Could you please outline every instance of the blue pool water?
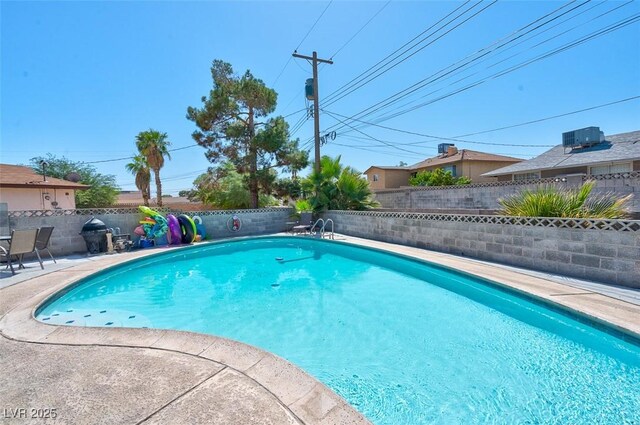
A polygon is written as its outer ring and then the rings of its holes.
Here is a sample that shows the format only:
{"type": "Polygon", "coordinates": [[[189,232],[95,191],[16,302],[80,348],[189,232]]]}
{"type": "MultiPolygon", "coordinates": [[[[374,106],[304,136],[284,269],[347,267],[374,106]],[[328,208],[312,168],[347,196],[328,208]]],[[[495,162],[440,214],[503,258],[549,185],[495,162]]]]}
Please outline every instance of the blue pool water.
{"type": "Polygon", "coordinates": [[[390,254],[336,243],[300,238],[262,238],[201,246],[167,253],[101,272],[46,304],[36,315],[43,322],[69,325],[147,327],[187,330],[224,336],[269,350],[295,363],[332,388],[376,424],[462,423],[597,424],[628,424],[640,422],[640,346],[624,340],[467,275],[390,254]]]}

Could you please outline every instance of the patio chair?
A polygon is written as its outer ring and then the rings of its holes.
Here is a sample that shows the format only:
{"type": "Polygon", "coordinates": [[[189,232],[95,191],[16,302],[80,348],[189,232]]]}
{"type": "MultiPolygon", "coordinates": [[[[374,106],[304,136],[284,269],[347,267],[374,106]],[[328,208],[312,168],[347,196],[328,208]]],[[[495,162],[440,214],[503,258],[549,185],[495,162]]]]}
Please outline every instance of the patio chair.
{"type": "Polygon", "coordinates": [[[39,259],[40,259],[39,251],[44,251],[46,250],[49,254],[54,263],[57,263],[55,259],[50,251],[48,247],[49,245],[51,235],[55,227],[41,227],[38,233],[35,247],[35,251],[39,259]]]}
{"type": "Polygon", "coordinates": [[[11,243],[8,251],[1,246],[0,256],[6,256],[8,265],[15,276],[15,272],[12,261],[12,257],[16,255],[18,262],[18,268],[24,268],[22,262],[24,254],[36,252],[41,268],[44,269],[41,259],[35,248],[36,246],[36,241],[38,233],[38,229],[31,229],[27,230],[13,230],[11,234],[11,243]]]}
{"type": "Polygon", "coordinates": [[[312,219],[313,214],[310,212],[302,212],[300,215],[301,217],[298,225],[294,226],[291,230],[292,233],[310,233],[312,225],[312,219]]]}

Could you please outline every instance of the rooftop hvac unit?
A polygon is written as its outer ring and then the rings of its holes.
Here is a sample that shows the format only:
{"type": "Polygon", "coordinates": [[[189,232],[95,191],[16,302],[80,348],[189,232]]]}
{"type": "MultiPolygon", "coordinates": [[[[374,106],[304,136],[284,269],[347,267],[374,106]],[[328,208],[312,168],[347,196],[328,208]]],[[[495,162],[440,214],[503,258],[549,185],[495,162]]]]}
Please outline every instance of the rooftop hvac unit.
{"type": "Polygon", "coordinates": [[[580,148],[589,147],[598,144],[604,140],[604,133],[597,127],[592,127],[585,128],[568,132],[562,133],[562,142],[564,148],[580,148]]]}
{"type": "Polygon", "coordinates": [[[448,148],[451,147],[455,146],[455,144],[451,143],[442,143],[438,145],[438,154],[443,154],[448,152],[448,148]]]}

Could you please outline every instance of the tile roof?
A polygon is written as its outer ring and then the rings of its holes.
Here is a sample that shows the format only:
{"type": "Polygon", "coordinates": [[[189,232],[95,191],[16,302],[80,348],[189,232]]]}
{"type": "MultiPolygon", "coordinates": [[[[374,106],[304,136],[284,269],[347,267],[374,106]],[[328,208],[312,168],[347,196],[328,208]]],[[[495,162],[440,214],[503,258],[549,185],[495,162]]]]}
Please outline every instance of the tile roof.
{"type": "Polygon", "coordinates": [[[441,165],[461,161],[484,161],[507,162],[519,162],[523,159],[500,155],[487,153],[466,149],[460,149],[455,154],[448,156],[438,156],[426,159],[425,160],[412,165],[403,167],[395,166],[380,166],[374,165],[370,167],[364,172],[365,174],[372,168],[376,168],[384,170],[400,170],[413,171],[419,169],[441,165]]]}
{"type": "Polygon", "coordinates": [[[402,170],[411,171],[411,169],[407,166],[381,166],[373,165],[368,168],[363,174],[366,174],[370,169],[375,168],[385,170],[402,170]]]}
{"type": "MultiPolygon", "coordinates": [[[[116,202],[116,204],[134,204],[143,205],[143,199],[141,191],[121,191],[118,195],[116,202]]],[[[186,197],[174,196],[169,197],[163,197],[162,200],[164,205],[190,203],[189,199],[186,197]]],[[[156,203],[156,197],[152,197],[150,201],[156,203]]]]}
{"type": "Polygon", "coordinates": [[[12,187],[35,188],[58,188],[81,189],[88,189],[90,186],[48,176],[46,181],[43,180],[43,176],[36,173],[30,167],[6,164],[0,164],[0,187],[12,187]]]}
{"type": "Polygon", "coordinates": [[[460,149],[455,154],[448,156],[438,156],[430,158],[410,166],[408,167],[412,170],[446,164],[459,161],[484,161],[507,162],[520,162],[523,160],[517,158],[487,153],[466,149],[460,149]]]}
{"type": "Polygon", "coordinates": [[[640,160],[640,131],[629,132],[606,136],[604,142],[588,148],[569,150],[565,151],[562,145],[556,146],[532,159],[508,166],[483,174],[483,176],[494,176],[518,173],[523,173],[558,168],[568,168],[620,161],[640,160]]]}

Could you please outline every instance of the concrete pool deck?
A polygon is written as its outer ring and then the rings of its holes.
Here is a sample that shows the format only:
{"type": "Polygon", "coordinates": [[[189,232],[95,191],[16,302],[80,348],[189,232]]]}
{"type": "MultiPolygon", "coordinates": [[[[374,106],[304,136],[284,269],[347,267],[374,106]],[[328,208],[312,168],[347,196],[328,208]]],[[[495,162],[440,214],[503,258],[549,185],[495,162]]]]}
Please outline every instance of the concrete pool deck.
{"type": "MultiPolygon", "coordinates": [[[[297,424],[368,423],[366,419],[324,385],[284,359],[245,344],[213,336],[170,330],[119,328],[94,328],[48,325],[33,319],[34,309],[50,295],[80,279],[106,267],[163,251],[156,249],[110,256],[90,257],[90,261],[84,261],[58,268],[47,265],[44,274],[35,271],[32,278],[0,288],[0,364],[3,370],[3,384],[0,388],[0,423],[27,423],[38,409],[56,409],[57,418],[42,422],[83,424],[87,423],[124,424],[151,423],[194,424],[207,423],[242,424],[250,423],[297,424]]],[[[590,288],[566,279],[421,249],[339,235],[338,241],[387,250],[436,263],[480,276],[612,326],[631,336],[640,337],[640,305],[634,302],[637,292],[616,291],[608,296],[602,285],[592,284],[590,288]]]]}

